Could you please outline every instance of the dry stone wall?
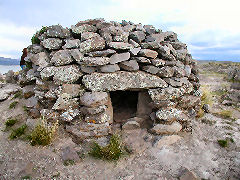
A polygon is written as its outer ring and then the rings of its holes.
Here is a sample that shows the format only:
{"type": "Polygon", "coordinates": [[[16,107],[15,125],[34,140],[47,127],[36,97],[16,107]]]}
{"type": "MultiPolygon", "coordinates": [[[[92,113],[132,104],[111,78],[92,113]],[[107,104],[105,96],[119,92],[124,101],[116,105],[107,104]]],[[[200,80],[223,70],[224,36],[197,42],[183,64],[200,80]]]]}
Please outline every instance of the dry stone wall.
{"type": "Polygon", "coordinates": [[[200,100],[198,91],[199,85],[198,71],[196,67],[196,63],[192,58],[187,49],[187,45],[181,42],[177,39],[177,35],[173,32],[163,32],[151,25],[134,24],[133,22],[122,21],[122,23],[114,22],[107,22],[103,19],[93,19],[91,20],[81,21],[70,28],[64,28],[59,25],[55,25],[48,27],[43,31],[36,33],[35,37],[40,40],[40,44],[33,44],[28,47],[28,55],[25,59],[28,63],[32,63],[32,68],[28,69],[21,73],[20,80],[25,89],[31,84],[35,85],[34,92],[35,103],[30,107],[33,116],[39,113],[50,121],[58,120],[65,122],[66,130],[81,139],[108,135],[111,131],[111,127],[113,123],[113,109],[109,92],[119,90],[123,91],[127,90],[144,91],[150,96],[152,102],[148,103],[152,107],[152,111],[149,115],[152,121],[152,127],[151,132],[158,134],[170,134],[185,130],[191,130],[191,119],[195,114],[199,107],[200,100]]]}

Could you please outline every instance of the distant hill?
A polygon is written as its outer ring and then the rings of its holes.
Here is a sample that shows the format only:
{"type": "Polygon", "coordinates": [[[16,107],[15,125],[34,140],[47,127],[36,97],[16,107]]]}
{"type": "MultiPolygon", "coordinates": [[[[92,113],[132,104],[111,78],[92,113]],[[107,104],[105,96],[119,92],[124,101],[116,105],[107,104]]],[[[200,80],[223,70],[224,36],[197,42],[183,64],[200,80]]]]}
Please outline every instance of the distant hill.
{"type": "Polygon", "coordinates": [[[0,65],[19,65],[20,61],[21,60],[15,59],[8,58],[0,57],[0,65]]]}

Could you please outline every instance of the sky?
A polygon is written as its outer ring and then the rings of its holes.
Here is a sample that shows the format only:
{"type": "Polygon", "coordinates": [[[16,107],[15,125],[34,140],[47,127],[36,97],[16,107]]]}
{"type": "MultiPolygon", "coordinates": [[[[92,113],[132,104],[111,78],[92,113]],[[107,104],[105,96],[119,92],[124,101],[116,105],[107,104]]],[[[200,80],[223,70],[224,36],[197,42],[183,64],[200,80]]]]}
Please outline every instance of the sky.
{"type": "Polygon", "coordinates": [[[188,45],[188,49],[194,58],[200,60],[218,60],[235,61],[240,62],[240,9],[240,0],[83,0],[19,0],[0,0],[0,57],[20,58],[23,48],[31,44],[31,38],[35,32],[43,26],[48,26],[56,24],[60,24],[65,27],[69,27],[82,20],[97,18],[103,18],[108,21],[119,21],[126,20],[130,22],[154,25],[155,27],[164,31],[173,31],[178,34],[178,39],[188,45]]]}

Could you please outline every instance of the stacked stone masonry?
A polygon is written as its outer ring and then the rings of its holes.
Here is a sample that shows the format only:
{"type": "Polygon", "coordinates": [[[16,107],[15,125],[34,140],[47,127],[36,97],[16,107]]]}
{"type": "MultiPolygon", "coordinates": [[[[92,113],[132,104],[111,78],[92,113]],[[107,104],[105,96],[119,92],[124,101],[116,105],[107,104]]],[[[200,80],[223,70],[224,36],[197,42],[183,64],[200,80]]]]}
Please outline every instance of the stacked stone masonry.
{"type": "Polygon", "coordinates": [[[33,44],[28,47],[28,55],[25,60],[32,63],[32,68],[27,70],[20,75],[20,82],[26,88],[34,85],[34,96],[36,103],[32,106],[33,112],[39,111],[41,115],[50,121],[60,120],[65,124],[66,130],[81,139],[105,136],[111,133],[111,128],[114,123],[113,118],[113,109],[110,96],[110,92],[115,91],[139,91],[139,97],[146,93],[151,99],[145,102],[140,102],[141,105],[146,105],[150,109],[149,113],[145,119],[150,118],[152,123],[150,131],[156,134],[172,134],[181,131],[191,131],[191,121],[199,107],[200,99],[198,91],[199,87],[198,71],[196,67],[196,63],[188,52],[186,44],[180,42],[174,32],[165,32],[150,25],[135,24],[131,22],[122,21],[122,23],[114,22],[107,22],[103,19],[89,19],[91,20],[81,21],[69,28],[64,28],[59,25],[48,26],[45,32],[38,32],[36,35],[40,41],[40,44],[33,44]]]}

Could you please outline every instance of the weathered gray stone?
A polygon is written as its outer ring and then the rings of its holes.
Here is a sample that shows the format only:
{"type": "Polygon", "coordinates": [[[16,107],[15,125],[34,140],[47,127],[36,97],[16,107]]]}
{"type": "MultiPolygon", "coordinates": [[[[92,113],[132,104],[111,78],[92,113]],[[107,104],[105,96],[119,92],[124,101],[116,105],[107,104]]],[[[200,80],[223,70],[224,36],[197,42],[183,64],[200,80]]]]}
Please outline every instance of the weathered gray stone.
{"type": "Polygon", "coordinates": [[[5,85],[6,86],[0,88],[0,101],[6,100],[11,94],[18,92],[21,88],[19,86],[12,84],[9,84],[5,85]]]}
{"type": "Polygon", "coordinates": [[[81,68],[80,66],[81,71],[85,73],[90,74],[97,71],[96,67],[90,66],[81,65],[81,68]]]}
{"type": "Polygon", "coordinates": [[[62,66],[57,68],[57,70],[54,75],[53,79],[57,84],[61,84],[65,83],[68,84],[76,82],[83,74],[80,71],[78,66],[76,65],[69,65],[67,66],[62,66]]]}
{"type": "Polygon", "coordinates": [[[87,24],[96,26],[96,24],[100,23],[98,22],[102,22],[106,21],[102,18],[96,18],[94,19],[88,19],[83,21],[79,21],[75,26],[77,27],[84,24],[87,24]]]}
{"type": "Polygon", "coordinates": [[[158,67],[159,66],[164,66],[165,65],[165,61],[161,59],[155,58],[157,59],[151,59],[151,61],[153,65],[158,67]]]}
{"type": "Polygon", "coordinates": [[[31,108],[37,107],[36,106],[38,102],[38,99],[35,97],[30,97],[32,98],[28,98],[25,103],[26,107],[31,108]]]}
{"type": "Polygon", "coordinates": [[[29,45],[27,48],[28,50],[28,54],[31,53],[32,53],[36,54],[44,51],[44,48],[38,44],[31,44],[33,45],[29,45]]]}
{"type": "Polygon", "coordinates": [[[165,41],[176,42],[178,41],[177,36],[177,34],[171,31],[166,31],[168,32],[163,32],[165,37],[164,38],[165,41]]]}
{"type": "Polygon", "coordinates": [[[134,48],[129,50],[129,52],[130,52],[132,56],[136,56],[139,52],[141,49],[141,47],[137,47],[139,48],[134,48]]]}
{"type": "Polygon", "coordinates": [[[152,42],[147,42],[141,43],[141,47],[142,49],[146,49],[157,50],[160,46],[161,48],[161,44],[158,42],[154,41],[152,42]]]}
{"type": "Polygon", "coordinates": [[[182,128],[182,125],[181,124],[177,122],[173,122],[171,125],[165,124],[158,124],[154,126],[151,130],[153,133],[158,134],[171,134],[179,132],[182,128]]]}
{"type": "Polygon", "coordinates": [[[180,176],[179,180],[200,180],[200,178],[199,178],[194,174],[195,173],[187,169],[186,168],[181,176],[180,176]]]}
{"type": "Polygon", "coordinates": [[[146,36],[144,32],[142,31],[133,31],[135,32],[131,32],[129,35],[130,39],[133,39],[135,42],[140,43],[144,40],[146,36]]]}
{"type": "Polygon", "coordinates": [[[136,42],[134,40],[130,39],[129,42],[129,44],[133,45],[135,49],[136,48],[140,47],[140,45],[136,42]]]}
{"type": "Polygon", "coordinates": [[[158,74],[156,74],[160,77],[172,77],[173,76],[175,71],[174,70],[172,67],[165,66],[161,68],[160,67],[158,74]]]}
{"type": "Polygon", "coordinates": [[[154,147],[156,147],[160,149],[161,148],[165,146],[168,146],[173,144],[177,142],[182,139],[180,136],[176,135],[170,135],[168,136],[162,136],[156,143],[155,141],[154,147]]]}
{"type": "Polygon", "coordinates": [[[151,60],[147,58],[143,57],[133,57],[130,59],[135,60],[139,63],[150,64],[151,64],[151,60]]]}
{"type": "Polygon", "coordinates": [[[74,60],[79,64],[81,64],[83,60],[84,56],[79,50],[80,49],[73,49],[69,50],[69,52],[74,60]]]}
{"type": "Polygon", "coordinates": [[[133,48],[133,45],[129,44],[130,43],[120,42],[111,42],[107,44],[109,45],[108,46],[111,48],[118,50],[128,50],[133,48]]]}
{"type": "Polygon", "coordinates": [[[47,29],[46,33],[47,37],[63,38],[71,37],[70,36],[70,32],[69,30],[64,28],[60,25],[55,25],[47,27],[47,29]]]}
{"type": "Polygon", "coordinates": [[[145,29],[146,33],[146,34],[150,35],[156,33],[156,30],[154,26],[150,25],[144,25],[143,28],[145,29]]]}
{"type": "Polygon", "coordinates": [[[175,50],[186,49],[187,49],[187,45],[185,43],[179,42],[170,42],[171,46],[172,45],[175,50]]]}
{"type": "Polygon", "coordinates": [[[80,160],[79,156],[76,151],[75,151],[73,147],[69,146],[65,147],[61,150],[61,158],[64,163],[67,161],[71,160],[72,161],[75,163],[79,161],[80,160]]]}
{"type": "Polygon", "coordinates": [[[23,87],[22,90],[23,97],[26,99],[32,97],[34,95],[34,91],[35,85],[27,85],[23,87]]]}
{"type": "Polygon", "coordinates": [[[60,66],[70,64],[74,60],[71,56],[68,50],[60,50],[56,52],[51,59],[51,63],[55,65],[56,66],[60,66]]]}
{"type": "Polygon", "coordinates": [[[181,111],[177,109],[173,108],[169,109],[171,108],[167,109],[161,109],[156,112],[156,115],[157,119],[162,120],[160,121],[171,122],[179,118],[180,118],[181,114],[182,116],[182,111],[181,111]]]}
{"type": "Polygon", "coordinates": [[[110,64],[115,64],[120,62],[125,61],[129,59],[130,59],[130,53],[128,52],[124,53],[114,54],[110,57],[109,63],[110,61],[110,64]]]}
{"type": "Polygon", "coordinates": [[[122,28],[125,32],[132,32],[134,30],[135,26],[133,25],[127,25],[122,28]]]}
{"type": "Polygon", "coordinates": [[[185,71],[185,74],[188,78],[190,76],[191,72],[191,67],[189,65],[185,65],[185,69],[184,67],[185,71]]]}
{"type": "Polygon", "coordinates": [[[85,91],[81,85],[79,84],[63,84],[61,88],[61,94],[64,93],[68,94],[69,95],[73,98],[73,97],[77,97],[83,95],[85,91]]]}
{"type": "Polygon", "coordinates": [[[105,105],[108,101],[109,97],[107,93],[105,92],[85,92],[80,98],[80,103],[85,106],[90,107],[96,107],[101,105],[105,105]]]}
{"type": "Polygon", "coordinates": [[[161,42],[164,41],[164,36],[161,32],[160,34],[152,34],[146,37],[146,42],[155,42],[153,41],[157,42],[161,42]]]}
{"type": "Polygon", "coordinates": [[[120,42],[128,42],[128,40],[129,32],[123,32],[119,35],[117,35],[113,37],[113,41],[120,42]]]}
{"type": "Polygon", "coordinates": [[[68,49],[79,48],[80,46],[80,40],[78,39],[66,39],[65,42],[65,46],[64,44],[63,49],[68,49]]]}
{"type": "Polygon", "coordinates": [[[140,124],[137,122],[133,120],[130,120],[126,122],[122,127],[123,130],[131,130],[135,129],[140,128],[140,124]]]}
{"type": "Polygon", "coordinates": [[[87,107],[85,106],[80,108],[80,110],[84,115],[88,114],[92,115],[101,113],[105,111],[106,111],[107,107],[104,105],[99,105],[101,106],[90,108],[92,107],[87,107]]]}
{"type": "Polygon", "coordinates": [[[146,89],[150,88],[163,87],[161,88],[167,87],[167,84],[160,78],[156,76],[144,72],[138,71],[140,72],[131,72],[119,71],[117,72],[100,74],[102,73],[94,73],[90,75],[86,75],[84,76],[82,81],[86,88],[91,90],[94,91],[114,91],[118,90],[137,89],[146,89]],[[109,82],[107,83],[104,82],[109,82]]]}
{"type": "Polygon", "coordinates": [[[180,81],[175,80],[172,78],[163,78],[163,80],[173,87],[181,87],[183,83],[184,82],[180,80],[180,81]]]}
{"type": "Polygon", "coordinates": [[[74,34],[80,34],[86,32],[96,32],[97,30],[97,28],[95,26],[87,24],[83,24],[83,25],[76,26],[72,26],[71,29],[74,34]]]}
{"type": "Polygon", "coordinates": [[[187,74],[186,73],[184,68],[177,67],[175,66],[173,67],[174,71],[174,76],[179,77],[183,77],[187,74]]]}
{"type": "Polygon", "coordinates": [[[110,123],[111,119],[110,115],[106,113],[103,112],[103,113],[91,115],[86,115],[85,117],[85,121],[87,122],[101,124],[108,123],[106,122],[110,123]]]}
{"type": "Polygon", "coordinates": [[[178,103],[179,107],[186,109],[193,107],[199,106],[201,102],[201,100],[198,96],[188,95],[184,95],[186,96],[182,96],[179,100],[178,103]]]}
{"type": "Polygon", "coordinates": [[[119,64],[120,67],[125,70],[130,71],[135,71],[139,70],[139,66],[136,60],[132,60],[128,61],[124,61],[119,64]]]}
{"type": "Polygon", "coordinates": [[[107,72],[107,73],[111,72],[115,72],[120,70],[120,67],[116,64],[112,64],[108,65],[105,65],[100,67],[100,71],[103,72],[107,72]]]}
{"type": "Polygon", "coordinates": [[[148,66],[143,66],[143,68],[142,69],[147,72],[153,74],[157,74],[159,72],[159,68],[156,67],[151,65],[146,65],[148,66]]]}
{"type": "Polygon", "coordinates": [[[42,44],[44,48],[51,50],[56,50],[61,48],[62,46],[63,41],[61,39],[55,38],[49,38],[44,40],[41,42],[41,46],[42,44]]]}
{"type": "Polygon", "coordinates": [[[63,112],[60,116],[60,119],[67,122],[71,122],[72,120],[77,118],[80,114],[79,112],[80,112],[78,108],[76,106],[75,109],[72,109],[71,105],[70,107],[63,112]]]}
{"type": "Polygon", "coordinates": [[[106,57],[84,57],[82,63],[83,65],[90,66],[96,66],[105,65],[109,63],[110,62],[110,58],[106,57]]]}
{"type": "Polygon", "coordinates": [[[41,69],[50,65],[49,62],[50,62],[49,55],[48,53],[44,52],[40,52],[31,56],[29,53],[27,57],[29,58],[34,65],[36,65],[40,66],[41,69]],[[32,57],[29,57],[30,56],[32,57]]]}
{"type": "Polygon", "coordinates": [[[96,37],[89,39],[85,41],[80,44],[80,52],[85,53],[87,53],[92,51],[101,50],[105,48],[105,40],[101,37],[96,37]]]}
{"type": "Polygon", "coordinates": [[[56,67],[50,66],[52,67],[45,67],[40,73],[42,79],[47,79],[51,77],[53,77],[54,81],[59,84],[69,83],[73,83],[77,81],[83,74],[80,71],[78,66],[76,65],[68,65],[66,66],[56,67]]]}
{"type": "Polygon", "coordinates": [[[152,58],[155,59],[158,55],[159,54],[155,51],[148,49],[141,49],[138,54],[141,56],[144,56],[148,58],[152,58]]]}
{"type": "Polygon", "coordinates": [[[88,53],[88,56],[93,57],[100,57],[104,56],[105,57],[116,53],[116,51],[111,49],[106,49],[108,50],[96,51],[88,53]]]}
{"type": "Polygon", "coordinates": [[[84,32],[82,33],[81,34],[81,41],[84,41],[92,38],[99,37],[101,36],[97,33],[91,32],[84,32]]]}
{"type": "Polygon", "coordinates": [[[66,94],[63,94],[58,98],[56,102],[52,108],[54,110],[61,110],[74,109],[78,108],[79,105],[78,100],[79,102],[79,98],[71,98],[71,96],[65,93],[66,94]]]}

